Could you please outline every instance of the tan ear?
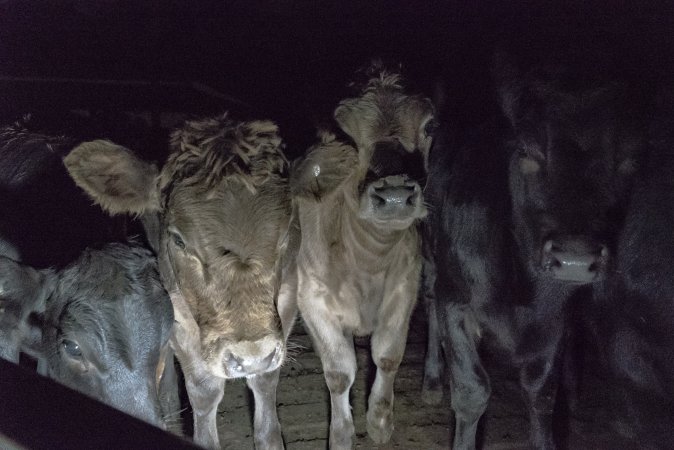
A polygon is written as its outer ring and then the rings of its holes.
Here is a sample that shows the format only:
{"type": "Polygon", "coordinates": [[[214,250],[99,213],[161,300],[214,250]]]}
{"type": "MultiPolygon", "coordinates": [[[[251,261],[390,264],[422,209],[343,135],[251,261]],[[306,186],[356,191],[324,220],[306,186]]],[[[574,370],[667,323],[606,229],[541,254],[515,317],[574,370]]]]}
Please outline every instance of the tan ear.
{"type": "Polygon", "coordinates": [[[362,141],[363,135],[361,128],[360,128],[363,123],[370,123],[363,110],[359,105],[359,98],[353,98],[351,99],[346,99],[341,101],[339,105],[335,110],[334,117],[340,128],[353,139],[355,143],[360,146],[364,143],[362,141]]]}
{"type": "Polygon", "coordinates": [[[111,214],[129,213],[138,215],[160,209],[158,190],[156,181],[158,174],[156,166],[145,162],[136,157],[130,150],[106,140],[97,140],[83,143],[73,149],[64,159],[64,163],[70,175],[78,186],[82,188],[94,201],[111,214]]]}
{"type": "Polygon", "coordinates": [[[359,160],[357,152],[354,148],[335,139],[334,135],[326,133],[321,136],[322,142],[311,148],[306,156],[300,161],[294,164],[291,169],[290,186],[292,195],[319,200],[333,191],[357,170],[359,160]]]}

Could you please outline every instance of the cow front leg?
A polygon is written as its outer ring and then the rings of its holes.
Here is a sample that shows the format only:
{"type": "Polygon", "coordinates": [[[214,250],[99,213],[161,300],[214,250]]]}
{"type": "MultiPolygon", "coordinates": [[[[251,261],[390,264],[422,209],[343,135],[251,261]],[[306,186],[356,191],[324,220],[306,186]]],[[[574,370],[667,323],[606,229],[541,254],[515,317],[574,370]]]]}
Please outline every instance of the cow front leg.
{"type": "Polygon", "coordinates": [[[254,440],[256,449],[274,449],[272,450],[284,449],[280,423],[278,419],[276,407],[276,393],[280,372],[280,368],[270,372],[253,376],[247,378],[248,387],[253,391],[255,403],[254,418],[254,440]]]}
{"type": "MultiPolygon", "coordinates": [[[[553,429],[552,425],[558,387],[561,375],[562,330],[557,327],[548,327],[545,330],[541,329],[531,334],[539,337],[537,346],[538,350],[534,352],[529,352],[525,355],[518,355],[521,362],[520,377],[520,382],[524,391],[529,413],[530,425],[530,442],[533,449],[551,450],[556,448],[553,436],[553,429]]],[[[552,321],[542,321],[548,326],[552,321]]]]}
{"type": "Polygon", "coordinates": [[[217,408],[224,394],[225,380],[224,378],[215,377],[205,371],[195,370],[189,371],[185,372],[185,382],[189,400],[193,410],[194,428],[194,434],[193,439],[195,443],[209,449],[220,449],[220,445],[216,422],[217,414],[217,408]]]}
{"type": "Polygon", "coordinates": [[[168,342],[161,350],[160,355],[160,360],[156,372],[158,393],[161,410],[162,418],[168,430],[174,430],[178,433],[180,426],[180,399],[177,373],[174,361],[174,354],[168,342]]]}
{"type": "Polygon", "coordinates": [[[432,405],[437,405],[442,401],[443,391],[443,370],[444,362],[442,358],[440,342],[440,337],[438,328],[437,307],[434,290],[435,278],[435,268],[432,262],[428,259],[424,259],[422,283],[422,293],[428,324],[427,349],[425,359],[423,385],[422,386],[422,401],[427,404],[432,405]]]}
{"type": "MultiPolygon", "coordinates": [[[[184,322],[175,322],[173,332],[170,341],[171,346],[183,370],[188,397],[193,411],[193,420],[194,432],[193,439],[195,443],[209,449],[219,449],[220,445],[216,422],[217,408],[224,394],[225,379],[213,375],[208,369],[206,364],[201,355],[198,329],[194,321],[184,320],[184,322]]],[[[178,316],[183,320],[185,316],[178,316]]]]}
{"type": "Polygon", "coordinates": [[[329,445],[331,450],[351,449],[353,436],[355,432],[349,399],[349,392],[354,381],[357,368],[356,356],[352,336],[341,329],[338,324],[312,320],[311,314],[305,314],[305,322],[309,329],[315,347],[321,359],[325,380],[330,393],[331,403],[331,415],[329,445]]]}
{"type": "Polygon", "coordinates": [[[490,383],[488,375],[482,364],[478,351],[479,330],[471,308],[468,304],[460,304],[449,301],[438,305],[438,323],[444,350],[449,367],[450,383],[451,407],[455,415],[455,424],[453,444],[453,450],[470,450],[475,449],[477,428],[480,419],[486,409],[490,393],[490,383]]]}
{"type": "Polygon", "coordinates": [[[367,430],[370,437],[377,445],[389,442],[393,429],[394,380],[403,357],[407,335],[407,322],[403,322],[399,327],[378,328],[373,334],[371,343],[373,360],[377,368],[376,375],[368,401],[367,422],[367,430]]]}

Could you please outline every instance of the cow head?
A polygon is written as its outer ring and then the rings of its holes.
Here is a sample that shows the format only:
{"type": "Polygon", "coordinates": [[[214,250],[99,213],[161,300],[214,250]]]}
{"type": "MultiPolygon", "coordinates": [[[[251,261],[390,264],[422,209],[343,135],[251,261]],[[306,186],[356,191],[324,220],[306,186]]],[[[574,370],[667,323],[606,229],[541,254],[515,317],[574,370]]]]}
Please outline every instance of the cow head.
{"type": "Polygon", "coordinates": [[[405,229],[415,221],[424,217],[428,213],[423,201],[422,189],[425,179],[427,157],[431,142],[430,127],[434,122],[433,108],[429,99],[418,95],[407,95],[401,83],[401,76],[374,65],[370,70],[371,76],[361,90],[359,97],[342,100],[333,114],[341,130],[350,137],[358,153],[358,163],[354,174],[358,179],[359,217],[376,225],[390,229],[405,229]]]}
{"type": "Polygon", "coordinates": [[[54,273],[50,270],[39,271],[5,258],[0,258],[0,282],[5,293],[5,303],[17,306],[12,312],[21,311],[19,325],[21,331],[18,343],[21,349],[47,362],[47,375],[57,381],[120,410],[156,425],[162,425],[156,374],[161,348],[168,343],[173,323],[173,313],[169,297],[161,284],[154,257],[146,249],[119,244],[111,244],[101,250],[87,249],[78,259],[62,270],[54,273]]]}
{"type": "Polygon", "coordinates": [[[503,54],[496,60],[501,106],[514,131],[510,149],[510,184],[515,232],[532,273],[572,283],[587,283],[601,279],[607,271],[613,251],[616,231],[620,226],[628,191],[643,149],[638,117],[625,96],[624,86],[614,83],[598,83],[592,80],[577,78],[557,69],[536,69],[521,75],[503,54]]]}
{"type": "Polygon", "coordinates": [[[64,161],[75,181],[109,212],[128,212],[141,214],[160,261],[160,270],[164,284],[174,298],[174,308],[178,301],[187,305],[187,319],[180,310],[175,319],[196,323],[201,348],[192,350],[200,353],[213,375],[226,378],[242,377],[275,369],[282,363],[285,352],[284,337],[275,303],[279,287],[279,267],[290,216],[290,205],[286,174],[287,166],[276,124],[266,121],[234,122],[225,115],[217,118],[188,122],[172,135],[170,155],[161,172],[137,159],[128,151],[107,143],[95,142],[75,148],[64,161]]]}

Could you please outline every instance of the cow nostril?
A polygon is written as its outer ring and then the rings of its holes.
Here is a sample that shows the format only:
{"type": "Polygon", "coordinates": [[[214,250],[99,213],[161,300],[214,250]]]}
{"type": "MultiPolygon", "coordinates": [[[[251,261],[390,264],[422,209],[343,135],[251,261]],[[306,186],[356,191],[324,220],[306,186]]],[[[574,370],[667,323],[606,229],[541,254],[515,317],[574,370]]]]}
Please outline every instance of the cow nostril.
{"type": "Polygon", "coordinates": [[[386,199],[380,195],[377,191],[377,189],[375,189],[375,191],[371,196],[373,202],[375,207],[380,207],[385,205],[386,203],[386,199]]]}
{"type": "Polygon", "coordinates": [[[234,354],[230,352],[226,352],[223,356],[223,361],[227,368],[231,370],[240,371],[242,370],[242,363],[239,358],[237,358],[234,354]]]}
{"type": "Polygon", "coordinates": [[[595,254],[596,258],[590,265],[588,269],[591,272],[597,272],[601,270],[602,266],[606,265],[609,258],[609,251],[606,245],[600,245],[598,250],[595,254]]]}
{"type": "Polygon", "coordinates": [[[545,271],[550,271],[554,269],[555,268],[561,267],[561,262],[555,257],[550,253],[549,253],[544,256],[543,265],[543,267],[545,271]]]}

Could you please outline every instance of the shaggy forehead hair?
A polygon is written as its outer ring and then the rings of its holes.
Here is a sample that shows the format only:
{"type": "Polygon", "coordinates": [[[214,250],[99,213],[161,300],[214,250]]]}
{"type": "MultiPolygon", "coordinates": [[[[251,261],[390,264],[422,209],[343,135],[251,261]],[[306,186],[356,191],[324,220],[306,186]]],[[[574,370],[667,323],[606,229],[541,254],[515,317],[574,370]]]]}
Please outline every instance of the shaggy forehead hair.
{"type": "Polygon", "coordinates": [[[278,126],[270,121],[235,122],[226,113],[218,117],[186,122],[184,126],[172,133],[170,141],[171,153],[160,175],[159,186],[165,200],[170,187],[178,181],[186,185],[200,184],[205,191],[211,190],[225,178],[239,181],[253,193],[269,179],[281,177],[288,168],[288,162],[284,155],[282,140],[278,134],[278,126]]]}
{"type": "Polygon", "coordinates": [[[356,72],[361,78],[352,82],[349,85],[355,92],[359,96],[365,96],[382,91],[394,90],[395,91],[403,91],[404,87],[403,82],[403,78],[400,73],[401,69],[400,66],[396,71],[388,69],[381,61],[375,61],[369,66],[356,72]]]}

